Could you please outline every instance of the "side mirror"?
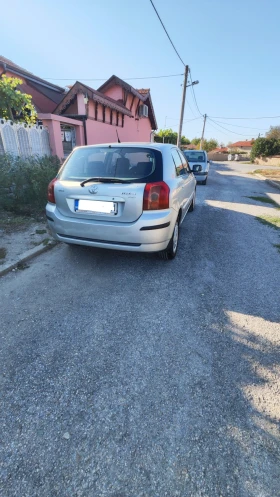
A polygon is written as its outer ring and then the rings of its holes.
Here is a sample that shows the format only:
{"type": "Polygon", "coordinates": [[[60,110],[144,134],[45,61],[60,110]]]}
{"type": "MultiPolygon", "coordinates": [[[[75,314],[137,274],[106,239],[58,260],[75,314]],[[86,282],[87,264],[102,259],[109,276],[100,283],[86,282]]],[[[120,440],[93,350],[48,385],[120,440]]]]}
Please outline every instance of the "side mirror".
{"type": "Polygon", "coordinates": [[[207,160],[207,163],[210,164],[210,160],[207,160]]]}

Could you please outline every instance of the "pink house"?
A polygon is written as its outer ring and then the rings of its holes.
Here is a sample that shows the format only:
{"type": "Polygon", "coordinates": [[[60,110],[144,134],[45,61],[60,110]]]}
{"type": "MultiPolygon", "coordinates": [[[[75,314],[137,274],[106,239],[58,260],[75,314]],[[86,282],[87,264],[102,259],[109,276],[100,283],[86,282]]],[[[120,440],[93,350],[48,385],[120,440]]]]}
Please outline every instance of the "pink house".
{"type": "Polygon", "coordinates": [[[123,142],[148,142],[152,140],[153,131],[157,129],[157,125],[150,93],[148,89],[137,90],[116,76],[112,76],[97,90],[77,81],[63,97],[52,113],[39,113],[38,117],[49,130],[51,148],[53,153],[62,159],[66,157],[76,145],[94,144],[115,142],[119,140],[123,142]]]}
{"type": "Polygon", "coordinates": [[[48,128],[52,153],[62,159],[68,156],[74,146],[79,145],[104,143],[120,141],[133,142],[149,142],[153,137],[153,132],[158,128],[149,89],[143,89],[137,90],[116,76],[112,76],[97,91],[77,81],[68,91],[37,76],[4,57],[0,55],[0,78],[4,75],[21,78],[22,83],[17,89],[32,96],[32,101],[37,111],[39,120],[48,128]]]}

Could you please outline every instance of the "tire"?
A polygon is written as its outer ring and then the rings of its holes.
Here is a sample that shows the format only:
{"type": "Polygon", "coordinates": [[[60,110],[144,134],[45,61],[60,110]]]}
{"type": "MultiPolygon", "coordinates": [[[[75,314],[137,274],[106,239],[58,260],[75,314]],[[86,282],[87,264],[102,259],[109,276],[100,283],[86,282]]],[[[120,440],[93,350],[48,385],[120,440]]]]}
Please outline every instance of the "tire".
{"type": "Polygon", "coordinates": [[[193,212],[195,207],[196,195],[196,190],[195,190],[191,205],[190,204],[189,212],[193,212]]]}
{"type": "Polygon", "coordinates": [[[201,182],[202,185],[206,185],[207,181],[207,177],[205,180],[201,182]]]}
{"type": "Polygon", "coordinates": [[[174,228],[173,234],[166,249],[163,251],[159,252],[159,255],[161,259],[166,260],[171,260],[175,258],[177,253],[179,237],[179,219],[177,219],[174,228]]]}

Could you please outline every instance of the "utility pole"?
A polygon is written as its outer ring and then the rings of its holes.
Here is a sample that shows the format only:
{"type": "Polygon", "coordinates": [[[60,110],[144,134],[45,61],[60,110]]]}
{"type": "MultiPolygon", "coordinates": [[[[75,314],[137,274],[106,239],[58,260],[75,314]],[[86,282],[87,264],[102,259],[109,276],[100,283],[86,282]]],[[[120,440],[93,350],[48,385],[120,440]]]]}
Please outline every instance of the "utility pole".
{"type": "Polygon", "coordinates": [[[203,129],[200,143],[200,149],[201,151],[202,147],[204,139],[204,135],[205,127],[207,117],[206,113],[203,117],[204,117],[203,129]]]}
{"type": "Polygon", "coordinates": [[[187,65],[186,64],[185,69],[184,79],[183,88],[182,100],[181,109],[180,119],[179,128],[177,142],[177,147],[180,147],[181,143],[182,128],[184,115],[185,102],[186,94],[187,81],[188,77],[189,66],[187,65]]]}
{"type": "MultiPolygon", "coordinates": [[[[166,122],[167,116],[165,116],[165,120],[164,131],[166,128],[166,122]]],[[[163,136],[163,143],[165,143],[165,136],[163,136]]]]}

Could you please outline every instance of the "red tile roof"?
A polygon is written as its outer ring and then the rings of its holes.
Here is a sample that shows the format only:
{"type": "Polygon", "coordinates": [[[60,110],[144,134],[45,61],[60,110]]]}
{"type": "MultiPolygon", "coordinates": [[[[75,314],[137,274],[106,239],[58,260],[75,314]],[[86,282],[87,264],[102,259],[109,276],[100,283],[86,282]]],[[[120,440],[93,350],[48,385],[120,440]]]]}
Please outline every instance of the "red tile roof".
{"type": "Polygon", "coordinates": [[[211,152],[222,153],[227,153],[228,151],[228,147],[219,147],[213,150],[211,150],[211,152]]]}
{"type": "Polygon", "coordinates": [[[0,55],[0,62],[4,62],[3,63],[15,68],[19,69],[23,71],[28,72],[28,71],[20,66],[19,66],[12,61],[3,56],[0,55]]]}
{"type": "Polygon", "coordinates": [[[229,145],[229,148],[244,147],[251,147],[253,145],[254,141],[255,140],[248,140],[244,141],[239,141],[235,143],[229,145]]]}

